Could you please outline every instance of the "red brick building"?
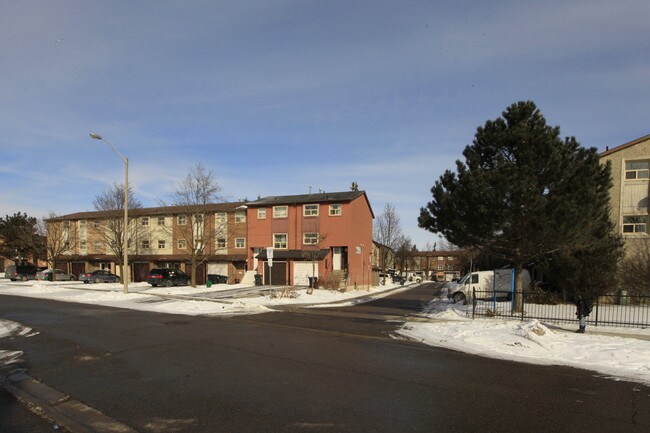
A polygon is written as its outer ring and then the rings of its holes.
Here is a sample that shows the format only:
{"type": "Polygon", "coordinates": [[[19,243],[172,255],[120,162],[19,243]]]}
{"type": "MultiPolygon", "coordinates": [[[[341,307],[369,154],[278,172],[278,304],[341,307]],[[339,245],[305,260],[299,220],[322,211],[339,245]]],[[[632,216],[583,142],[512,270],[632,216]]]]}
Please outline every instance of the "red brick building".
{"type": "Polygon", "coordinates": [[[342,192],[266,197],[247,203],[248,239],[248,269],[253,270],[262,276],[265,284],[292,285],[306,285],[311,276],[319,277],[319,286],[334,285],[350,288],[363,288],[371,286],[372,274],[371,258],[372,252],[372,227],[374,215],[365,191],[342,192]],[[269,247],[273,247],[273,263],[269,269],[267,253],[269,247]]]}

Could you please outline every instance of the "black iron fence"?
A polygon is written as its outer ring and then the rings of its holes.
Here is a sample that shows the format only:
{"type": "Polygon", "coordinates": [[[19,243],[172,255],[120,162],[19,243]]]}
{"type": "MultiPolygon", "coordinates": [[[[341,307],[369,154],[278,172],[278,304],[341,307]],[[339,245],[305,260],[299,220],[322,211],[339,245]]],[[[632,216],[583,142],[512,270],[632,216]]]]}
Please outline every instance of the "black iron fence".
{"type": "MultiPolygon", "coordinates": [[[[575,305],[537,292],[524,292],[522,298],[522,309],[517,309],[511,292],[479,291],[475,290],[470,301],[470,313],[472,317],[489,317],[518,319],[522,320],[533,319],[554,323],[576,323],[577,321],[575,305]]],[[[610,326],[643,328],[650,327],[650,296],[627,295],[624,291],[615,295],[601,296],[593,302],[593,310],[587,318],[587,323],[596,326],[610,326]]]]}

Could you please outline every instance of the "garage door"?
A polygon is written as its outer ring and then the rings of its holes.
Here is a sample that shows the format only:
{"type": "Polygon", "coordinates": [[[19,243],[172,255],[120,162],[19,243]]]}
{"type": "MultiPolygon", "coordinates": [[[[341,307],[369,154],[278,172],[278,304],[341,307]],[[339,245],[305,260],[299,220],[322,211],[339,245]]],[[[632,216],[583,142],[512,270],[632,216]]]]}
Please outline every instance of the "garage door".
{"type": "Polygon", "coordinates": [[[318,277],[318,263],[314,263],[314,267],[312,270],[312,262],[294,262],[293,265],[294,272],[293,273],[293,285],[309,286],[309,277],[315,276],[318,277]]]}
{"type": "Polygon", "coordinates": [[[208,263],[208,274],[214,274],[228,276],[228,263],[226,262],[211,262],[213,263],[208,263]]]}

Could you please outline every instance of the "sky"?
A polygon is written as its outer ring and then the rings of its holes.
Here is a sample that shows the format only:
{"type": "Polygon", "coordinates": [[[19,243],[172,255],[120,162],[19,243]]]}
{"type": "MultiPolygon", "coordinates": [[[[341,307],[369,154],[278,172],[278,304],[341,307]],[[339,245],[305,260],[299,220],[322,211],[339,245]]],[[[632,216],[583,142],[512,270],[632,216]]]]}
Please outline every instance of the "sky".
{"type": "MultiPolygon", "coordinates": [[[[470,319],[467,314],[468,307],[443,298],[434,298],[423,312],[411,317],[393,337],[419,341],[425,344],[493,358],[543,365],[562,365],[591,370],[605,377],[630,381],[650,385],[650,329],[597,327],[588,325],[586,334],[574,334],[575,325],[565,325],[565,329],[533,320],[470,319]]],[[[242,285],[221,285],[189,287],[153,288],[145,282],[131,284],[129,294],[123,294],[120,283],[86,285],[78,281],[68,282],[51,282],[43,281],[13,282],[3,279],[0,283],[0,297],[4,295],[22,296],[162,313],[190,315],[237,315],[270,312],[277,306],[289,304],[308,304],[312,309],[355,305],[410,289],[410,284],[404,287],[389,283],[385,286],[374,287],[369,291],[349,291],[344,293],[317,289],[309,296],[304,289],[295,290],[295,297],[272,298],[267,295],[234,299],[213,299],[223,295],[223,290],[247,289],[242,285]]],[[[0,317],[0,365],[19,361],[22,353],[3,350],[2,337],[21,336],[38,338],[38,333],[47,329],[30,329],[0,317]]]]}
{"type": "Polygon", "coordinates": [[[227,202],[263,196],[303,194],[311,191],[347,191],[353,181],[366,191],[376,216],[390,203],[398,211],[404,233],[422,250],[439,238],[417,226],[418,211],[431,200],[430,188],[446,169],[452,169],[480,125],[499,117],[511,103],[532,99],[551,125],[560,126],[562,136],[575,136],[582,145],[604,150],[649,134],[650,90],[650,3],[645,0],[513,1],[386,1],[380,0],[312,1],[308,0],[240,1],[197,0],[115,1],[28,1],[3,3],[0,30],[0,216],[21,212],[38,217],[92,210],[94,198],[115,183],[124,182],[124,164],[106,143],[88,137],[92,131],[106,138],[129,162],[129,183],[144,206],[158,206],[198,162],[213,171],[227,202]]]}

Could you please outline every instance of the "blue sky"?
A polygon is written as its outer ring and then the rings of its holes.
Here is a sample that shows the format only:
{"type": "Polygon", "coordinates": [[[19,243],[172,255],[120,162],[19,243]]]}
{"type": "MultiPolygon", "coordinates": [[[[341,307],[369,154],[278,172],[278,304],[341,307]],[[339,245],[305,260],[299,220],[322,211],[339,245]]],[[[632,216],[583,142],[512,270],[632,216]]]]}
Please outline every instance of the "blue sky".
{"type": "Polygon", "coordinates": [[[102,135],[130,160],[130,183],[145,206],[155,206],[198,161],[214,171],[227,200],[307,193],[311,190],[346,191],[354,180],[367,192],[376,215],[390,202],[397,208],[405,232],[421,249],[438,238],[416,226],[419,209],[431,199],[430,187],[471,142],[478,126],[498,117],[509,104],[521,100],[534,100],[550,124],[560,126],[564,136],[575,136],[582,145],[604,150],[650,133],[650,2],[644,1],[340,1],[279,0],[257,1],[53,1],[4,2],[0,23],[0,216],[21,211],[40,218],[51,211],[61,214],[91,210],[94,197],[115,182],[123,182],[124,165],[106,143],[88,138],[91,131],[102,135]]]}

